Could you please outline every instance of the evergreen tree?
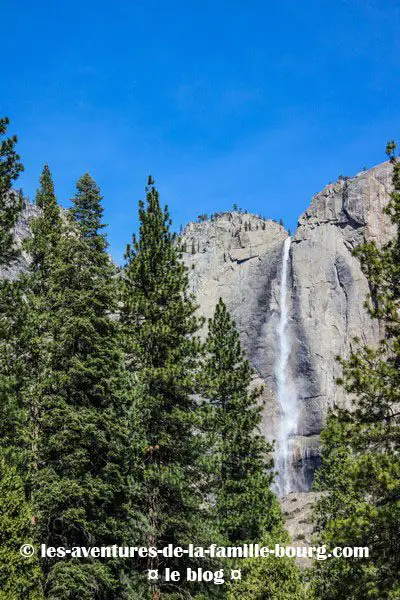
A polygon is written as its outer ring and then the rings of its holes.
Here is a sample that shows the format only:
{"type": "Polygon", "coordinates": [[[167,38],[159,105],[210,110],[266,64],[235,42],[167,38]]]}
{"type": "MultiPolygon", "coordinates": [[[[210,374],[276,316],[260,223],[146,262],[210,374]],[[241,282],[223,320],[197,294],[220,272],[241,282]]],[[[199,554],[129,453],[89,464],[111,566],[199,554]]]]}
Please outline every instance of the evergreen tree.
{"type": "Polygon", "coordinates": [[[24,248],[31,258],[28,273],[21,280],[24,296],[24,321],[19,333],[18,346],[18,356],[13,368],[18,367],[18,380],[21,388],[24,405],[28,412],[29,446],[30,444],[29,460],[32,468],[37,469],[38,440],[40,433],[40,423],[42,394],[49,384],[48,377],[50,372],[51,350],[52,346],[51,327],[53,312],[49,292],[51,283],[52,269],[57,261],[58,249],[62,233],[62,221],[54,190],[54,186],[48,165],[45,165],[40,178],[40,185],[36,195],[36,205],[40,210],[39,215],[30,222],[31,237],[24,242],[24,248]],[[29,370],[24,370],[24,365],[29,364],[29,370]]]}
{"type": "Polygon", "coordinates": [[[400,548],[399,544],[400,518],[400,255],[400,162],[394,156],[395,144],[390,142],[387,150],[393,166],[393,191],[386,210],[396,228],[395,237],[380,250],[374,243],[366,243],[356,250],[370,285],[370,299],[367,305],[372,317],[379,320],[385,335],[377,349],[358,345],[347,360],[343,360],[343,383],[347,392],[354,394],[356,399],[354,406],[351,410],[338,409],[331,414],[323,434],[323,463],[317,478],[317,488],[328,492],[317,508],[317,527],[320,539],[329,546],[351,546],[370,547],[370,559],[333,559],[319,565],[316,574],[315,587],[319,597],[326,599],[353,598],[395,599],[400,597],[400,548]]]}
{"type": "Polygon", "coordinates": [[[4,264],[10,262],[15,256],[15,250],[13,247],[13,228],[16,223],[22,208],[22,197],[11,189],[12,184],[18,177],[23,168],[19,156],[16,152],[15,147],[17,140],[16,136],[5,138],[9,122],[8,118],[2,118],[0,121],[0,264],[4,264]]]}
{"type": "MultiPolygon", "coordinates": [[[[30,481],[37,522],[35,536],[36,542],[56,546],[129,545],[136,533],[131,505],[132,485],[129,479],[129,441],[126,377],[119,341],[118,323],[112,316],[116,311],[116,287],[113,268],[106,251],[107,243],[103,233],[101,197],[98,187],[87,173],[79,180],[68,222],[62,228],[62,233],[57,244],[56,239],[60,225],[49,172],[45,167],[37,200],[43,211],[42,220],[35,224],[33,268],[42,287],[34,284],[32,295],[42,300],[33,303],[35,329],[29,343],[35,358],[36,339],[45,339],[47,349],[41,351],[36,381],[24,390],[27,401],[34,410],[34,439],[30,481]],[[53,243],[57,246],[50,264],[48,252],[53,243]],[[47,310],[48,316],[42,319],[41,310],[47,310]]],[[[40,560],[45,579],[45,597],[57,600],[72,598],[125,598],[127,587],[123,561],[45,559],[40,560]]]]}
{"type": "MultiPolygon", "coordinates": [[[[26,316],[23,300],[23,291],[20,283],[3,279],[0,283],[0,564],[0,598],[6,600],[10,599],[19,600],[29,597],[35,600],[41,598],[37,558],[25,559],[19,553],[20,546],[31,541],[32,530],[31,519],[32,511],[26,496],[22,477],[25,465],[24,461],[23,442],[26,425],[26,413],[18,398],[18,389],[21,372],[16,363],[17,351],[16,334],[21,331],[26,316]]],[[[13,230],[22,209],[22,196],[11,188],[23,168],[15,148],[17,137],[4,138],[10,121],[5,118],[0,120],[0,265],[9,267],[18,254],[13,242],[13,230]]]]}
{"type": "Polygon", "coordinates": [[[22,441],[25,436],[24,431],[26,427],[26,412],[19,398],[18,392],[20,387],[22,378],[27,376],[26,368],[19,358],[21,354],[19,346],[21,333],[25,327],[26,317],[26,308],[23,301],[23,288],[20,283],[3,280],[0,284],[0,452],[6,452],[8,459],[19,460],[22,441]]]}
{"type": "MultiPolygon", "coordinates": [[[[227,600],[312,600],[313,596],[312,591],[306,588],[304,573],[296,564],[294,559],[286,557],[281,558],[269,555],[263,558],[253,558],[242,560],[239,565],[242,571],[242,576],[240,580],[229,582],[227,590],[227,600]]],[[[276,543],[289,544],[289,536],[282,532],[278,539],[276,535],[266,535],[261,542],[263,546],[274,548],[276,543]]]]}
{"type": "MultiPolygon", "coordinates": [[[[207,532],[207,522],[200,508],[202,503],[202,475],[199,469],[201,441],[196,428],[195,373],[200,347],[196,334],[199,328],[199,321],[195,314],[196,306],[188,290],[188,277],[175,236],[170,230],[171,223],[167,208],[160,208],[159,197],[153,181],[149,177],[146,206],[141,200],[139,204],[140,231],[138,239],[134,234],[132,246],[127,249],[127,262],[123,283],[123,307],[121,316],[125,332],[129,368],[135,374],[140,392],[136,398],[136,409],[138,434],[137,443],[137,469],[142,488],[140,507],[150,524],[146,545],[161,548],[169,544],[180,545],[201,542],[213,533],[207,532]]],[[[166,559],[158,556],[141,565],[141,569],[159,569],[160,577],[166,566],[182,571],[187,567],[187,557],[166,559]]],[[[177,588],[161,579],[154,585],[152,597],[156,599],[161,594],[174,594],[177,588]]],[[[188,589],[192,595],[196,588],[195,584],[188,584],[188,589]]],[[[185,589],[186,582],[180,582],[180,589],[185,589]]]]}
{"type": "MultiPolygon", "coordinates": [[[[260,388],[251,388],[252,369],[243,352],[235,325],[222,299],[219,299],[213,319],[209,320],[209,331],[205,346],[206,356],[201,373],[204,417],[203,424],[206,433],[207,449],[205,460],[209,477],[208,493],[214,501],[214,517],[226,544],[258,543],[272,547],[277,543],[288,544],[289,538],[283,527],[283,519],[277,499],[270,489],[273,477],[271,456],[272,446],[268,444],[259,429],[261,418],[260,388]]],[[[254,600],[275,600],[304,599],[305,591],[300,570],[292,559],[270,557],[266,559],[247,559],[231,566],[242,569],[241,579],[227,584],[225,593],[228,600],[247,598],[254,600]]]]}
{"type": "MultiPolygon", "coordinates": [[[[33,257],[28,275],[16,281],[2,281],[0,293],[1,310],[0,315],[1,349],[0,367],[1,373],[0,384],[1,406],[1,446],[8,449],[8,456],[16,457],[26,463],[26,450],[28,423],[27,402],[21,403],[21,388],[31,386],[38,372],[37,366],[38,358],[42,352],[44,343],[37,331],[37,324],[34,320],[38,312],[47,316],[47,308],[40,311],[33,310],[34,306],[32,290],[38,286],[40,267],[46,248],[47,238],[40,230],[46,222],[47,213],[45,203],[41,201],[40,206],[44,214],[30,222],[33,238],[26,242],[25,249],[33,257]],[[34,352],[32,340],[36,340],[34,352]],[[29,363],[29,369],[25,368],[29,363]]],[[[49,226],[50,236],[53,232],[58,236],[53,219],[49,226]]],[[[43,285],[48,276],[48,269],[41,274],[40,279],[43,285]]],[[[48,247],[46,257],[53,256],[54,247],[48,247]]],[[[44,196],[43,185],[37,195],[44,196]]],[[[10,181],[18,169],[14,166],[13,175],[9,175],[10,181]]],[[[47,175],[53,191],[50,175],[47,168],[47,175]]],[[[11,155],[15,158],[15,153],[12,149],[11,155]]]]}
{"type": "Polygon", "coordinates": [[[26,500],[24,485],[17,468],[0,455],[0,562],[1,566],[0,573],[0,600],[39,600],[43,597],[41,583],[41,574],[36,556],[29,558],[21,556],[20,551],[21,544],[32,544],[33,539],[32,512],[31,507],[26,500]]]}
{"type": "Polygon", "coordinates": [[[21,359],[19,348],[20,334],[24,330],[26,313],[22,295],[23,289],[19,282],[2,281],[0,288],[0,565],[0,600],[24,600],[28,597],[37,600],[42,597],[37,556],[30,558],[22,557],[19,550],[22,544],[31,543],[34,529],[32,519],[34,513],[26,491],[28,413],[20,397],[21,382],[27,373],[26,366],[21,359]]]}
{"type": "Polygon", "coordinates": [[[56,198],[54,190],[54,185],[49,167],[45,164],[40,179],[40,187],[37,192],[36,197],[36,204],[40,211],[40,215],[30,223],[30,227],[33,237],[26,242],[25,247],[29,253],[31,258],[30,270],[31,278],[31,286],[36,286],[37,293],[43,293],[45,287],[50,277],[52,264],[54,264],[62,231],[62,223],[60,211],[56,198]]]}
{"type": "Polygon", "coordinates": [[[272,448],[260,431],[262,404],[258,401],[262,391],[259,387],[250,391],[252,369],[242,350],[237,329],[222,299],[219,299],[213,319],[209,319],[209,331],[205,347],[207,355],[202,371],[202,395],[207,399],[204,405],[205,423],[209,448],[207,459],[209,471],[212,476],[209,493],[215,498],[215,516],[221,532],[230,543],[249,542],[258,542],[268,533],[281,528],[282,518],[277,500],[270,488],[273,479],[271,454],[272,448]]]}
{"type": "MultiPolygon", "coordinates": [[[[11,460],[11,455],[15,458],[15,450],[18,445],[18,438],[23,420],[21,408],[18,404],[15,395],[15,390],[17,383],[16,371],[13,364],[16,354],[14,334],[21,326],[23,319],[22,290],[19,283],[1,279],[0,284],[0,450],[7,452],[7,460],[11,460]]],[[[9,267],[17,255],[13,239],[13,230],[22,209],[22,197],[11,189],[12,184],[18,177],[23,168],[15,148],[17,137],[4,138],[10,121],[4,117],[0,122],[0,265],[9,267]]]]}

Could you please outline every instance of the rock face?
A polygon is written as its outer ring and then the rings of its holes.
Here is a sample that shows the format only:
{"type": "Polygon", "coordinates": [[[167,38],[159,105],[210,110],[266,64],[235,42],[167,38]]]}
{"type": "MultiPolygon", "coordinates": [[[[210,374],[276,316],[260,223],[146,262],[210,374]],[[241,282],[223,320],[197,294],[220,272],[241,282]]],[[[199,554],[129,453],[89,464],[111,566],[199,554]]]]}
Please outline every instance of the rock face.
{"type": "MultiPolygon", "coordinates": [[[[306,548],[314,545],[312,540],[313,530],[313,511],[315,503],[324,495],[320,492],[292,492],[282,500],[281,504],[283,515],[285,519],[285,525],[291,540],[290,544],[295,547],[306,548]]],[[[302,567],[311,567],[312,563],[311,559],[307,557],[300,557],[295,560],[302,567]]]]}
{"type": "MultiPolygon", "coordinates": [[[[29,224],[31,219],[38,215],[38,208],[34,205],[26,201],[24,201],[23,210],[14,230],[14,237],[17,249],[20,249],[24,240],[30,235],[29,224]]],[[[15,263],[8,267],[0,266],[0,278],[14,280],[21,274],[19,273],[26,271],[29,263],[29,257],[23,250],[15,263]]]]}
{"type": "Polygon", "coordinates": [[[293,318],[296,334],[295,338],[297,386],[302,402],[300,433],[306,437],[318,433],[323,423],[327,407],[335,404],[348,403],[342,388],[336,385],[335,380],[340,374],[340,366],[336,360],[337,354],[346,357],[354,338],[358,337],[368,344],[374,344],[379,340],[380,334],[377,324],[372,322],[365,310],[364,304],[369,288],[358,261],[352,254],[352,250],[363,241],[375,241],[379,246],[388,241],[394,232],[389,218],[382,210],[390,198],[392,169],[390,163],[384,163],[351,179],[341,180],[328,186],[313,198],[310,208],[301,216],[292,242],[292,282],[293,318]]]}
{"type": "MultiPolygon", "coordinates": [[[[293,468],[302,471],[303,490],[309,487],[318,457],[319,434],[323,426],[328,407],[338,403],[348,403],[349,399],[335,381],[341,372],[336,355],[347,356],[355,336],[371,344],[377,343],[380,333],[377,324],[372,322],[364,307],[368,284],[352,251],[360,242],[373,240],[380,246],[394,234],[389,218],[382,210],[389,200],[392,171],[391,163],[384,163],[372,169],[329,185],[313,198],[309,209],[300,217],[298,227],[292,239],[288,280],[288,299],[290,306],[289,332],[291,339],[290,370],[298,399],[297,431],[293,441],[293,468]]],[[[221,214],[210,221],[189,224],[184,231],[185,261],[190,271],[190,283],[199,303],[201,314],[211,317],[218,298],[222,297],[233,315],[241,335],[242,342],[255,369],[255,383],[265,383],[264,433],[271,440],[276,436],[280,414],[275,395],[276,385],[274,370],[277,358],[277,324],[280,312],[279,301],[279,277],[282,264],[283,243],[288,234],[283,227],[272,221],[265,221],[253,215],[234,213],[221,214]]]]}
{"type": "Polygon", "coordinates": [[[265,435],[272,439],[278,425],[278,415],[274,392],[275,383],[273,374],[276,357],[276,328],[279,316],[279,275],[283,242],[287,238],[288,234],[284,227],[270,220],[265,220],[250,214],[233,212],[222,214],[213,220],[200,223],[190,223],[186,228],[183,235],[183,243],[187,250],[184,256],[189,272],[191,287],[198,300],[201,314],[208,318],[212,316],[218,299],[222,296],[233,316],[241,336],[242,343],[255,369],[254,385],[265,384],[264,399],[266,403],[263,426],[265,435]]]}

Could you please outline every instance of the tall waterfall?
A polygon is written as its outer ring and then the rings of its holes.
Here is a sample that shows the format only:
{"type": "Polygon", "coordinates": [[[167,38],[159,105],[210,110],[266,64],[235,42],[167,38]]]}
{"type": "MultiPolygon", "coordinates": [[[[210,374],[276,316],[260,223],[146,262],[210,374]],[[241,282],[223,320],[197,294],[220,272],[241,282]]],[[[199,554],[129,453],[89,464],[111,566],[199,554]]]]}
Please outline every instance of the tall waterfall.
{"type": "Polygon", "coordinates": [[[288,326],[289,314],[287,293],[288,285],[288,269],[291,238],[289,237],[284,241],[280,282],[280,317],[276,328],[278,352],[275,367],[276,388],[279,412],[279,422],[276,443],[275,468],[279,471],[276,482],[277,492],[281,497],[292,491],[292,458],[291,437],[296,434],[297,426],[297,395],[293,379],[290,373],[290,366],[289,361],[291,349],[291,339],[288,326]]]}

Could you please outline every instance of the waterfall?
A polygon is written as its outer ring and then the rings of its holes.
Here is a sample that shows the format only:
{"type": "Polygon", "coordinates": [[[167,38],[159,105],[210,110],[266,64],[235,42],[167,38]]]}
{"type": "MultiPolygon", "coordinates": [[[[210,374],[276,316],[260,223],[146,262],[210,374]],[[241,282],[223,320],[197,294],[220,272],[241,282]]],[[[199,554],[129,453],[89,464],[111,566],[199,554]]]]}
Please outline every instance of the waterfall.
{"type": "Polygon", "coordinates": [[[292,436],[297,432],[297,396],[294,382],[291,376],[289,360],[291,349],[291,338],[288,325],[289,313],[287,293],[288,285],[288,269],[291,238],[287,237],[284,243],[280,279],[280,315],[276,330],[277,340],[277,356],[275,367],[276,390],[279,414],[279,422],[276,440],[275,468],[279,471],[276,481],[277,493],[281,496],[287,495],[292,489],[293,478],[292,467],[292,436]]]}

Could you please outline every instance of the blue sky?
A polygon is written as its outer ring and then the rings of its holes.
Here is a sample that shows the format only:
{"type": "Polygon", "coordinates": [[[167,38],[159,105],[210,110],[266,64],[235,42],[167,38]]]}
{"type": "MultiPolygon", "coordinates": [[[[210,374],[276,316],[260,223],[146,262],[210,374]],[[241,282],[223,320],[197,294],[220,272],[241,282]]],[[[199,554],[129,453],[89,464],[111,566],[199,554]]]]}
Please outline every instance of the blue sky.
{"type": "Polygon", "coordinates": [[[340,175],[353,175],[384,160],[386,139],[398,137],[400,127],[400,4],[399,0],[228,0],[187,0],[41,1],[21,0],[17,2],[1,2],[3,59],[0,77],[0,114],[10,116],[26,170],[19,182],[26,194],[33,199],[43,164],[49,162],[60,202],[67,207],[77,178],[88,170],[102,188],[111,252],[121,262],[125,246],[137,226],[137,205],[149,173],[155,177],[163,202],[167,202],[176,228],[203,213],[230,209],[233,203],[275,219],[283,218],[287,226],[293,229],[301,212],[308,206],[311,196],[340,175]]]}

